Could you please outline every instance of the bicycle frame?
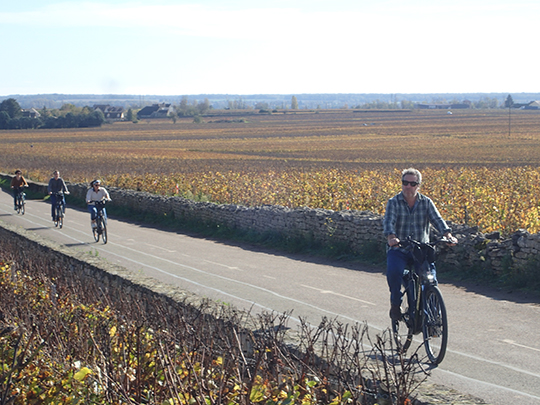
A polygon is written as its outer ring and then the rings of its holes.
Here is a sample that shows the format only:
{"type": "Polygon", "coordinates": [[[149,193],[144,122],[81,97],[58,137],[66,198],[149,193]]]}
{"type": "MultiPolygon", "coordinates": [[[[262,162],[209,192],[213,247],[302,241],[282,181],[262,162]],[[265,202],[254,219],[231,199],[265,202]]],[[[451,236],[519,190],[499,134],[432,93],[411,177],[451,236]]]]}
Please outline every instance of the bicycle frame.
{"type": "Polygon", "coordinates": [[[64,204],[63,200],[64,194],[62,193],[52,193],[54,194],[56,198],[55,203],[55,213],[58,213],[58,210],[61,209],[63,213],[64,208],[64,204]]]}
{"type": "Polygon", "coordinates": [[[25,197],[26,195],[23,190],[23,187],[19,187],[16,191],[17,191],[16,202],[17,211],[23,215],[24,215],[25,211],[25,197]]]}
{"type": "Polygon", "coordinates": [[[424,315],[425,315],[425,290],[428,285],[436,285],[436,281],[429,280],[429,278],[419,274],[413,270],[406,269],[407,274],[403,276],[406,283],[404,294],[407,298],[409,307],[409,313],[411,325],[414,334],[418,334],[422,331],[424,315]]]}
{"type": "Polygon", "coordinates": [[[440,242],[447,242],[445,238],[432,243],[420,243],[409,238],[402,246],[408,245],[417,250],[413,252],[414,263],[408,264],[403,277],[403,283],[406,289],[401,293],[406,296],[408,307],[402,314],[401,320],[392,321],[392,328],[398,348],[404,353],[411,345],[413,336],[422,333],[424,339],[423,343],[429,359],[434,365],[439,364],[445,356],[448,338],[447,316],[444,301],[437,285],[434,263],[435,259],[434,246],[440,242]],[[400,326],[402,322],[406,328],[406,334],[400,333],[400,326]],[[406,336],[405,340],[401,338],[406,336]]]}
{"type": "Polygon", "coordinates": [[[98,201],[100,202],[95,202],[95,206],[97,211],[96,221],[99,217],[102,221],[106,221],[106,215],[103,214],[103,210],[105,206],[105,204],[106,203],[98,201]]]}
{"type": "Polygon", "coordinates": [[[105,206],[105,201],[93,201],[96,208],[97,212],[95,220],[96,222],[96,228],[93,228],[92,230],[95,241],[98,242],[101,236],[101,238],[104,244],[106,244],[108,240],[107,231],[107,217],[105,213],[105,216],[103,210],[105,206]]]}
{"type": "Polygon", "coordinates": [[[55,226],[62,228],[63,226],[64,210],[65,204],[63,198],[64,200],[64,193],[58,192],[52,194],[55,196],[54,214],[54,218],[55,226]]]}

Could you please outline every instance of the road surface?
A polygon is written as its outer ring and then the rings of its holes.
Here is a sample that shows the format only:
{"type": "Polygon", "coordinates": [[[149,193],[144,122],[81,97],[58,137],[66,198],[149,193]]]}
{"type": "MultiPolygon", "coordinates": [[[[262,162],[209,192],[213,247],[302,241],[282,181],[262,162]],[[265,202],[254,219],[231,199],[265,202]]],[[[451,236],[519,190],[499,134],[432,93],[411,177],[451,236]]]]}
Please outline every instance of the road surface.
{"type": "MultiPolygon", "coordinates": [[[[0,220],[16,225],[76,250],[96,254],[112,263],[180,287],[202,296],[232,304],[240,308],[264,309],[282,312],[293,310],[291,318],[293,322],[302,317],[312,324],[318,324],[322,316],[339,319],[345,323],[366,322],[373,334],[389,328],[389,295],[382,269],[322,260],[310,257],[288,255],[236,244],[229,244],[109,218],[109,244],[95,243],[91,235],[89,214],[84,210],[67,207],[64,229],[56,229],[50,217],[50,205],[42,201],[27,201],[27,213],[22,217],[13,210],[11,194],[0,192],[0,220]]],[[[540,306],[537,301],[522,299],[508,293],[478,290],[441,283],[440,286],[448,309],[450,334],[447,354],[442,364],[432,372],[429,382],[446,385],[461,392],[476,396],[491,404],[540,404],[540,306]]]]}

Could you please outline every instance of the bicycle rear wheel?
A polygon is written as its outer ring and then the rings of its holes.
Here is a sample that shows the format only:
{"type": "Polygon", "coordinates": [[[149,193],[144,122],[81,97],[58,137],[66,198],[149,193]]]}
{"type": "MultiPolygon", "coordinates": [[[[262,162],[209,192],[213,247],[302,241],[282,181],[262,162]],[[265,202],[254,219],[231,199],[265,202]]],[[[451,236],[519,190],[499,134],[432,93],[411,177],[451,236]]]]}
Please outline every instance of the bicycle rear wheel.
{"type": "Polygon", "coordinates": [[[438,287],[431,286],[425,290],[425,301],[423,331],[425,349],[429,359],[435,365],[440,364],[444,358],[446,351],[448,340],[448,333],[447,314],[442,295],[438,287]]]}
{"type": "Polygon", "coordinates": [[[102,232],[101,234],[103,243],[106,244],[108,240],[107,229],[106,221],[104,220],[101,221],[101,226],[102,232]]]}

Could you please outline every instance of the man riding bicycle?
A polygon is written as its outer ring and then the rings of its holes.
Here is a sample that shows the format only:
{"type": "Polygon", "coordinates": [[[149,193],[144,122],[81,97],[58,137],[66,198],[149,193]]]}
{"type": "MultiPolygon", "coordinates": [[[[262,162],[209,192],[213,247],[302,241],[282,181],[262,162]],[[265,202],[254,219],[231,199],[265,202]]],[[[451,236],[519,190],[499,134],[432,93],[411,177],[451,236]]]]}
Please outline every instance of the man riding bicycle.
{"type": "Polygon", "coordinates": [[[16,170],[15,172],[15,176],[12,178],[11,183],[11,187],[13,190],[14,205],[14,209],[17,210],[17,200],[20,193],[22,193],[23,187],[28,187],[28,185],[22,174],[21,170],[16,170]]]}
{"type": "Polygon", "coordinates": [[[59,171],[55,170],[53,173],[53,177],[49,180],[48,187],[48,194],[50,195],[51,207],[51,212],[52,220],[55,221],[55,210],[56,204],[58,199],[60,199],[62,206],[62,212],[65,217],[65,201],[64,194],[70,194],[64,181],[60,176],[59,171]]]}
{"type": "MultiPolygon", "coordinates": [[[[98,209],[95,205],[95,201],[103,201],[101,200],[111,201],[108,191],[105,188],[101,187],[101,183],[99,179],[97,179],[91,182],[91,187],[88,191],[86,197],[86,201],[88,205],[88,210],[91,215],[91,227],[94,228],[96,227],[96,218],[98,213],[98,209]]],[[[106,211],[104,207],[102,207],[103,216],[106,217],[106,211]]]]}
{"type": "Polygon", "coordinates": [[[390,291],[390,297],[391,303],[390,316],[392,320],[399,320],[401,316],[401,287],[404,270],[408,262],[412,257],[412,252],[399,246],[400,242],[410,236],[420,242],[429,242],[429,229],[430,223],[453,244],[457,244],[457,239],[451,235],[451,230],[441,216],[431,199],[418,192],[422,181],[422,175],[418,170],[411,168],[402,171],[402,191],[388,201],[383,223],[384,231],[388,243],[387,252],[387,281],[390,291]]]}

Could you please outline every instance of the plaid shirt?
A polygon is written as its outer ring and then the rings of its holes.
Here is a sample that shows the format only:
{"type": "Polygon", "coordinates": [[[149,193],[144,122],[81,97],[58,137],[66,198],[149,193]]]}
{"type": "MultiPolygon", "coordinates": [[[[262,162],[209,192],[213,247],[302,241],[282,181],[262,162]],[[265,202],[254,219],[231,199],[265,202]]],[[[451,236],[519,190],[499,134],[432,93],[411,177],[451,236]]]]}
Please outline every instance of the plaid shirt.
{"type": "Polygon", "coordinates": [[[429,225],[432,225],[442,234],[446,233],[451,231],[430,198],[419,193],[417,195],[417,200],[411,209],[401,192],[388,201],[383,223],[385,237],[394,233],[399,239],[403,240],[410,236],[416,240],[423,242],[429,242],[429,225]]]}

